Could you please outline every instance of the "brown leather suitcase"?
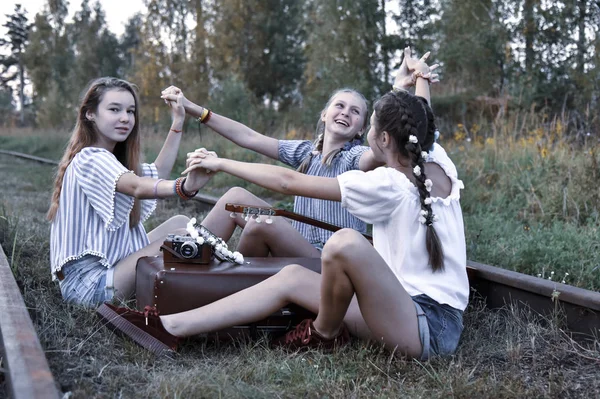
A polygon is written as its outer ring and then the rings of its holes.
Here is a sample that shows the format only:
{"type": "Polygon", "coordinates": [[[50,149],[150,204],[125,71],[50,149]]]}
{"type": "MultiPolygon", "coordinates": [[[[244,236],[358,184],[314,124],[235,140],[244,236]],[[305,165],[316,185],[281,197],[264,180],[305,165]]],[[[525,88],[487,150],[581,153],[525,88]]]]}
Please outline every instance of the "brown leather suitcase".
{"type": "MultiPolygon", "coordinates": [[[[321,265],[321,258],[280,258],[276,257],[254,258],[245,258],[243,265],[226,262],[211,261],[208,265],[177,263],[168,263],[165,268],[162,255],[154,257],[143,257],[138,260],[136,271],[136,306],[141,311],[148,305],[156,307],[160,314],[166,315],[200,307],[258,283],[275,274],[285,266],[291,264],[298,264],[320,273],[321,265]]],[[[227,331],[231,336],[232,331],[246,330],[252,332],[274,332],[288,329],[307,317],[315,317],[312,313],[298,306],[290,305],[266,319],[248,326],[237,326],[227,331]]]]}

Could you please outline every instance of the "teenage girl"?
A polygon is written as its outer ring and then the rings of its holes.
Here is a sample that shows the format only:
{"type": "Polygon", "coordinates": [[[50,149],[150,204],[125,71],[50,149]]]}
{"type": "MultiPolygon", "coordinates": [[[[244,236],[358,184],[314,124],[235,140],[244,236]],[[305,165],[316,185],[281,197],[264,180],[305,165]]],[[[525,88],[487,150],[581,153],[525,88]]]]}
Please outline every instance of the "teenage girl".
{"type": "Polygon", "coordinates": [[[199,172],[187,179],[167,180],[174,164],[181,139],[185,114],[181,95],[172,101],[172,124],[160,153],[153,164],[140,163],[139,101],[134,86],[128,82],[115,78],[105,77],[92,81],[84,94],[78,113],[78,118],[69,143],[58,168],[50,207],[47,216],[51,223],[50,252],[52,277],[59,280],[62,296],[66,301],[91,306],[116,297],[124,300],[134,293],[135,268],[138,257],[158,255],[161,244],[168,233],[184,232],[188,217],[175,216],[147,234],[142,224],[157,207],[154,199],[177,195],[186,198],[208,181],[209,175],[199,172]]]}
{"type": "MultiPolygon", "coordinates": [[[[183,103],[187,113],[195,117],[221,135],[236,144],[282,162],[302,172],[313,176],[334,177],[350,170],[371,170],[380,165],[369,148],[361,145],[367,124],[367,102],[361,94],[351,89],[341,89],[332,95],[320,115],[316,130],[317,138],[314,143],[307,140],[279,140],[261,134],[242,124],[215,113],[184,98],[183,103]]],[[[241,188],[235,187],[222,196],[202,224],[217,235],[228,241],[237,226],[244,228],[237,249],[245,256],[262,257],[270,255],[284,257],[319,257],[323,245],[331,237],[332,232],[310,225],[294,221],[290,223],[283,219],[276,220],[273,224],[247,222],[241,217],[231,219],[223,207],[227,203],[234,203],[269,207],[268,203],[241,188]]],[[[366,224],[343,208],[338,202],[301,196],[295,196],[294,212],[342,227],[352,228],[362,233],[366,233],[366,224]]],[[[395,87],[406,89],[416,84],[416,93],[429,101],[428,81],[437,81],[437,74],[430,73],[437,65],[430,68],[425,63],[429,53],[418,59],[411,57],[410,47],[404,51],[404,58],[396,77],[395,87]],[[422,72],[425,79],[412,79],[413,73],[422,72]]],[[[172,86],[163,91],[162,99],[172,101],[182,92],[179,88],[172,86]]]]}
{"type": "Polygon", "coordinates": [[[462,182],[458,179],[455,166],[441,147],[434,143],[435,126],[432,111],[424,99],[402,91],[394,91],[384,95],[375,105],[367,138],[375,160],[386,165],[369,172],[350,171],[334,178],[305,175],[279,166],[246,163],[216,158],[202,149],[188,155],[188,171],[200,168],[228,173],[277,192],[340,202],[345,209],[365,222],[373,224],[373,246],[358,232],[351,229],[339,230],[327,241],[322,252],[322,273],[318,274],[298,265],[287,266],[279,273],[263,282],[206,306],[177,314],[158,316],[153,308],[144,313],[104,304],[97,311],[109,323],[149,349],[159,353],[176,347],[177,338],[221,329],[262,319],[289,303],[295,303],[319,315],[313,320],[306,320],[273,344],[292,348],[315,347],[330,349],[347,341],[349,332],[357,337],[379,341],[406,356],[425,359],[434,354],[449,354],[455,352],[462,330],[462,316],[468,300],[469,288],[466,270],[466,251],[462,213],[459,201],[462,182]]]}

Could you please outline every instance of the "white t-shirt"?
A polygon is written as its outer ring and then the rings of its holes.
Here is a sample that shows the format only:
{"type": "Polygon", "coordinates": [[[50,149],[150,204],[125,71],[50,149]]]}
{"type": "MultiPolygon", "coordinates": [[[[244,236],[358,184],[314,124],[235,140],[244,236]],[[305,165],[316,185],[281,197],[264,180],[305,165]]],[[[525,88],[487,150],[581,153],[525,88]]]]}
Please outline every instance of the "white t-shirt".
{"type": "Polygon", "coordinates": [[[435,150],[431,152],[426,162],[436,162],[445,172],[452,182],[451,194],[447,198],[432,197],[432,209],[438,220],[434,222],[434,227],[442,245],[444,253],[444,271],[433,272],[428,261],[429,257],[426,247],[426,226],[419,221],[421,206],[417,189],[405,175],[393,168],[381,167],[369,172],[349,171],[338,176],[341,192],[341,204],[351,213],[367,223],[373,224],[373,245],[411,296],[425,294],[441,304],[446,304],[463,311],[468,304],[469,284],[466,269],[466,247],[462,214],[459,199],[463,183],[458,179],[456,168],[442,147],[436,144],[435,150]]]}

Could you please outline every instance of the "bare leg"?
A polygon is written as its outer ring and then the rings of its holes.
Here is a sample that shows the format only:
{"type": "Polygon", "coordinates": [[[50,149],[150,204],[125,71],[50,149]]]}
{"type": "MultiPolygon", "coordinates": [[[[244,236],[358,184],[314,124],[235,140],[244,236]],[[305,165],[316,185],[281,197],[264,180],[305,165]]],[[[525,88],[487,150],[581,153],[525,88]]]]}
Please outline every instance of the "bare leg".
{"type": "Polygon", "coordinates": [[[244,256],[255,257],[265,257],[269,255],[277,257],[320,257],[321,253],[311,244],[286,220],[276,216],[272,224],[261,223],[257,223],[252,219],[248,221],[239,241],[238,249],[244,256]]]}
{"type": "Polygon", "coordinates": [[[245,205],[250,205],[270,207],[271,205],[244,189],[238,187],[234,187],[226,192],[217,202],[213,208],[201,223],[204,226],[216,235],[222,238],[226,241],[230,239],[237,225],[243,229],[246,225],[246,221],[238,215],[235,219],[230,217],[230,212],[225,210],[225,203],[235,203],[245,205]]]}
{"type": "Polygon", "coordinates": [[[289,265],[270,278],[260,283],[205,306],[188,311],[160,317],[165,329],[176,336],[189,336],[206,332],[215,331],[232,326],[260,320],[268,316],[289,303],[295,303],[317,314],[319,298],[320,275],[299,265],[289,265]]]}
{"type": "Polygon", "coordinates": [[[389,347],[398,349],[401,353],[414,357],[420,356],[422,349],[418,328],[418,323],[415,306],[411,298],[386,263],[368,241],[359,233],[350,229],[344,229],[335,233],[325,245],[322,256],[322,276],[320,312],[314,323],[315,328],[325,337],[334,336],[339,330],[355,292],[360,310],[360,315],[352,309],[352,319],[346,316],[345,324],[363,331],[370,330],[374,339],[382,341],[389,347]]]}
{"type": "Polygon", "coordinates": [[[226,241],[230,239],[237,225],[243,229],[237,250],[245,256],[252,257],[265,257],[269,255],[281,257],[320,257],[320,252],[313,246],[288,222],[284,218],[275,217],[272,224],[256,223],[253,218],[247,222],[239,214],[234,218],[230,218],[230,212],[225,210],[225,203],[270,207],[271,205],[242,188],[234,187],[225,193],[218,201],[201,223],[212,232],[226,241]]]}
{"type": "Polygon", "coordinates": [[[114,279],[115,297],[122,299],[127,299],[131,297],[135,290],[135,274],[137,262],[140,257],[149,256],[155,256],[160,254],[160,247],[168,234],[186,234],[185,226],[190,219],[182,215],[178,215],[169,219],[147,234],[151,244],[136,252],[131,254],[114,265],[114,279]]]}

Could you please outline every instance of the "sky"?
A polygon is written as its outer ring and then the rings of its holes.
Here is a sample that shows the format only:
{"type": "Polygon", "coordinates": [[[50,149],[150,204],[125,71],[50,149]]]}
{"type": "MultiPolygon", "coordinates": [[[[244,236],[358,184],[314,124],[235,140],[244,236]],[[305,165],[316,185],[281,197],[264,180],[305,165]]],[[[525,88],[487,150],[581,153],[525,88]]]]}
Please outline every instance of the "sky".
{"type": "MultiPolygon", "coordinates": [[[[137,12],[145,12],[145,7],[142,0],[100,0],[106,15],[107,24],[110,31],[119,36],[124,32],[124,27],[128,19],[137,12]]],[[[48,0],[0,0],[0,36],[6,35],[6,29],[2,26],[6,21],[6,14],[13,14],[15,4],[20,3],[27,11],[28,21],[33,22],[35,15],[43,9],[48,0]]],[[[74,13],[80,9],[81,0],[70,0],[69,13],[67,21],[71,20],[74,13]]],[[[90,1],[90,6],[94,5],[95,1],[90,1]]]]}

